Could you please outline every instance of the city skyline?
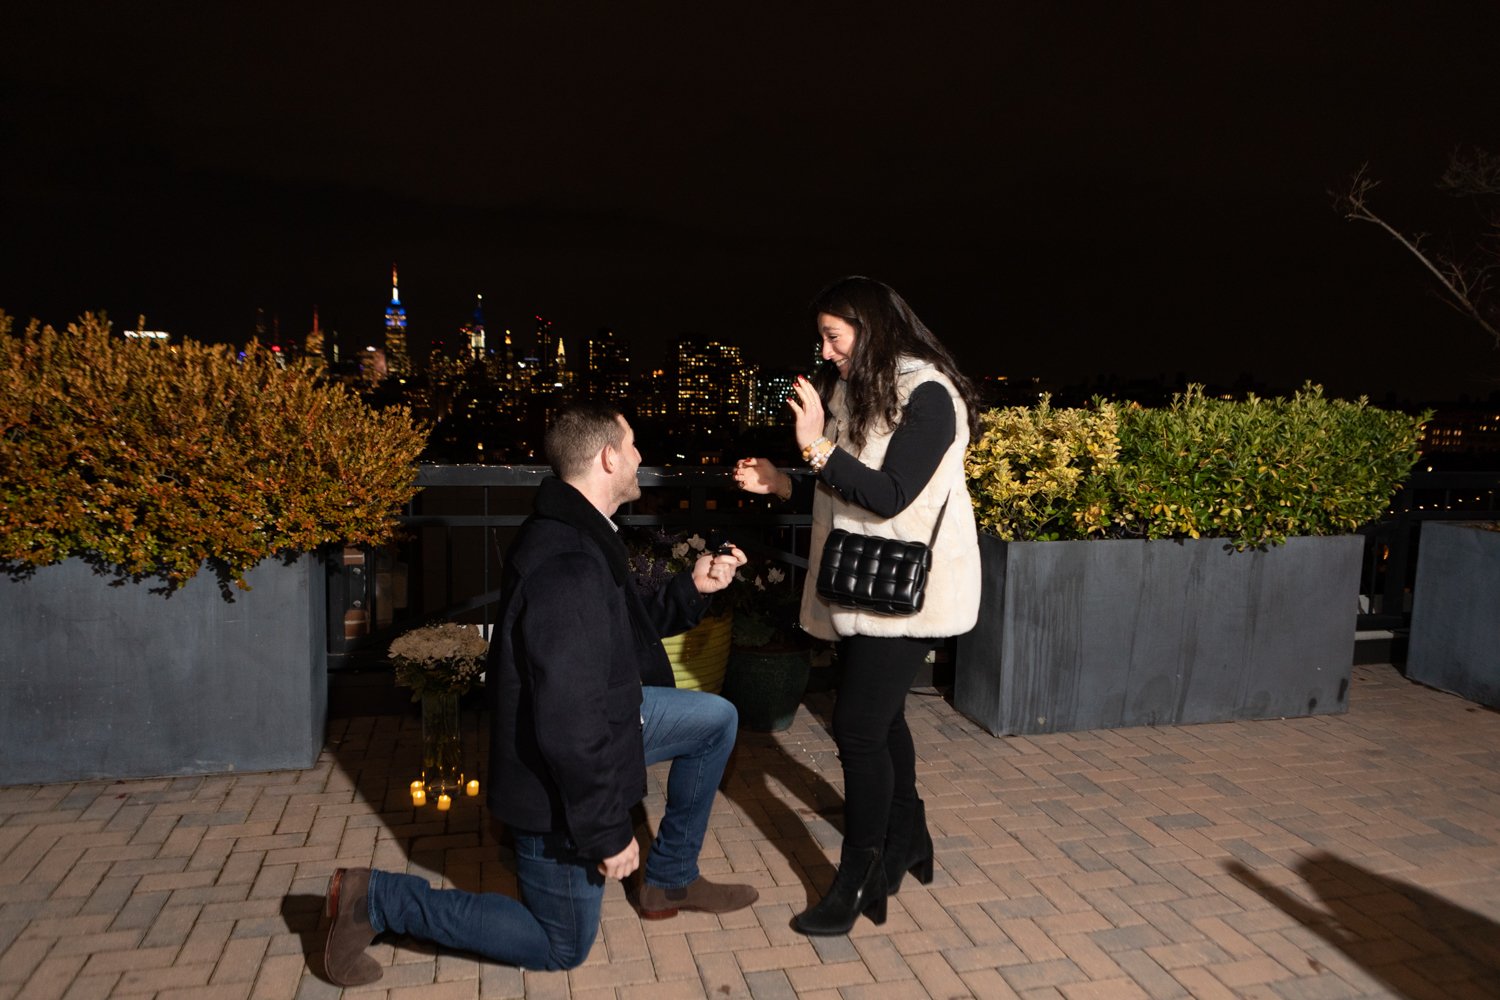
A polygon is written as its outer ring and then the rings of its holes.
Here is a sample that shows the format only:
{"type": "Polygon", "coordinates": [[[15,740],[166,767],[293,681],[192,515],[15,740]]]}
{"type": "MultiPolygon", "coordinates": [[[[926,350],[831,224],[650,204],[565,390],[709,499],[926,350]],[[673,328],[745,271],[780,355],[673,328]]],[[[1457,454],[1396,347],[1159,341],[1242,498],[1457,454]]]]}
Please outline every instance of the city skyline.
{"type": "MultiPolygon", "coordinates": [[[[365,332],[384,326],[372,336],[350,335],[322,323],[320,306],[313,305],[307,330],[257,306],[246,335],[219,341],[204,340],[192,331],[138,329],[111,316],[108,321],[124,338],[145,337],[163,342],[185,339],[243,347],[252,340],[292,356],[314,354],[350,373],[363,372],[362,385],[391,376],[427,376],[439,358],[449,363],[443,379],[462,381],[462,370],[450,363],[512,357],[522,368],[563,370],[580,377],[595,367],[590,353],[598,342],[617,340],[617,330],[607,325],[593,331],[556,329],[552,320],[535,313],[513,327],[490,326],[483,321],[484,294],[475,292],[466,322],[435,330],[419,318],[416,340],[410,340],[408,316],[396,284],[397,265],[390,265],[392,298],[382,307],[383,321],[366,319],[365,332]],[[392,361],[392,336],[396,338],[395,356],[404,360],[392,361]],[[567,343],[573,343],[572,361],[567,360],[567,343]]],[[[1162,402],[1192,384],[1206,385],[1211,393],[1291,394],[1301,383],[1275,383],[1243,371],[1233,378],[1203,380],[1180,371],[1131,375],[1103,372],[1068,378],[1048,378],[1033,372],[1015,369],[966,372],[996,406],[1026,403],[1044,393],[1080,406],[1094,395],[1151,403],[1162,402]]],[[[766,363],[751,359],[753,345],[689,330],[648,340],[650,353],[631,352],[629,336],[618,338],[626,353],[621,371],[631,376],[630,383],[638,390],[676,365],[683,345],[706,345],[711,349],[727,348],[755,374],[789,381],[797,373],[809,374],[820,365],[819,346],[810,331],[800,358],[783,351],[766,363]]],[[[1443,398],[1390,389],[1383,394],[1361,393],[1381,403],[1411,408],[1437,403],[1473,404],[1485,412],[1500,395],[1500,380],[1482,382],[1478,392],[1443,398]]],[[[668,416],[660,401],[628,399],[623,392],[613,396],[650,417],[668,416]]]]}
{"type": "Polygon", "coordinates": [[[490,329],[516,329],[535,313],[582,335],[610,326],[647,351],[687,332],[738,343],[765,365],[800,361],[808,341],[805,305],[822,285],[846,273],[867,273],[897,287],[972,373],[1028,372],[1056,382],[1150,378],[1294,385],[1311,378],[1340,395],[1484,396],[1500,381],[1500,351],[1432,294],[1431,279],[1382,232],[1340,219],[1330,197],[1364,162],[1382,183],[1374,204],[1405,230],[1445,238],[1461,208],[1433,188],[1455,146],[1499,147],[1491,109],[1500,103],[1500,5],[1379,6],[1352,0],[1246,9],[1155,4],[1040,7],[1003,1],[982,9],[918,9],[909,4],[763,5],[754,19],[727,8],[668,13],[597,3],[440,13],[372,3],[353,16],[329,7],[267,14],[230,8],[131,8],[102,3],[5,5],[0,31],[16,42],[0,70],[0,309],[60,325],[87,309],[220,343],[244,340],[256,307],[300,333],[316,305],[325,328],[368,342],[380,334],[379,273],[398,260],[414,341],[455,330],[481,292],[490,329]]]}

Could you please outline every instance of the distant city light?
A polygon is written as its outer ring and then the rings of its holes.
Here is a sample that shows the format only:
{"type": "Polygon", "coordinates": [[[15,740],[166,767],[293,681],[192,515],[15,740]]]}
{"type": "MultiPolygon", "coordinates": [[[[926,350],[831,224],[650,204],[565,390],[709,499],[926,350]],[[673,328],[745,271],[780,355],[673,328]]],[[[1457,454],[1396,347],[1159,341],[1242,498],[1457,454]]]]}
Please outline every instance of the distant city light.
{"type": "Polygon", "coordinates": [[[144,330],[128,330],[124,332],[125,339],[143,339],[161,341],[165,341],[169,339],[169,335],[167,331],[144,330]]]}

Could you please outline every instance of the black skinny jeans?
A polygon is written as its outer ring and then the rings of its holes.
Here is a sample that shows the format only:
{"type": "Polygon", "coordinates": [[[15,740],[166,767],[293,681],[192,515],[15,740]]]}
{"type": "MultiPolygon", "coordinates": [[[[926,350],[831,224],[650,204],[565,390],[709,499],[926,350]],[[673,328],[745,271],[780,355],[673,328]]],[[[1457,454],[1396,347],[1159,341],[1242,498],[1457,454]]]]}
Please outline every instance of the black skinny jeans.
{"type": "Polygon", "coordinates": [[[863,849],[883,846],[892,809],[899,815],[909,815],[916,805],[915,748],[904,716],[905,698],[926,656],[939,640],[898,637],[853,636],[839,640],[838,651],[842,669],[832,720],[833,734],[840,754],[845,782],[845,848],[863,849]]]}

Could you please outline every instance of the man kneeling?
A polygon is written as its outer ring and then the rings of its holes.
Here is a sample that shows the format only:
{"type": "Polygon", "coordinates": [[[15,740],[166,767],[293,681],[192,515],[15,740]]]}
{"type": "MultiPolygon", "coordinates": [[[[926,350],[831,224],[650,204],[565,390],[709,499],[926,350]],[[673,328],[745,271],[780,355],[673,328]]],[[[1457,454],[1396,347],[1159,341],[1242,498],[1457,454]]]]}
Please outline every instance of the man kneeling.
{"type": "Polygon", "coordinates": [[[546,433],[546,452],[556,476],[540,483],[534,514],[524,523],[506,557],[500,613],[488,653],[486,687],[491,713],[489,809],[513,831],[521,900],[498,894],[433,889],[425,878],[370,869],[338,869],[329,882],[326,904],[332,922],[324,951],[327,978],[344,987],[378,981],[383,971],[365,949],[380,932],[404,934],[528,969],[571,969],[585,960],[597,933],[606,878],[628,877],[641,863],[629,811],[645,794],[647,765],[671,758],[666,809],[647,862],[639,901],[644,918],[666,918],[684,909],[722,913],[749,906],[759,895],[750,885],[717,885],[699,875],[697,863],[715,793],[734,743],[738,717],[733,705],[713,694],[676,690],[660,637],[684,631],[703,618],[709,595],[726,587],[746,558],[739,549],[703,556],[654,595],[639,596],[629,580],[626,551],[610,518],[621,504],[640,498],[638,453],[631,428],[617,410],[587,404],[563,411],[546,433]]]}

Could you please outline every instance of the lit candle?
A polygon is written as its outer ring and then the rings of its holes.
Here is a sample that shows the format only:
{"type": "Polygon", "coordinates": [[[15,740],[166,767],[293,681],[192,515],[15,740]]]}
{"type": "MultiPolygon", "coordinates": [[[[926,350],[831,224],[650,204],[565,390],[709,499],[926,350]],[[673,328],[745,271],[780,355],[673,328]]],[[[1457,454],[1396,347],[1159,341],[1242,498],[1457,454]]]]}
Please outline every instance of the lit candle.
{"type": "Polygon", "coordinates": [[[410,788],[413,794],[425,790],[425,786],[423,780],[415,780],[411,782],[410,788]]]}
{"type": "Polygon", "coordinates": [[[412,801],[414,806],[422,806],[426,804],[426,791],[421,786],[413,789],[411,793],[412,801]]]}
{"type": "Polygon", "coordinates": [[[479,783],[476,779],[472,779],[467,782],[466,789],[467,795],[473,797],[477,796],[479,793],[479,783]]]}
{"type": "Polygon", "coordinates": [[[451,806],[451,798],[446,792],[439,795],[437,802],[437,809],[440,811],[448,811],[451,806]]]}

